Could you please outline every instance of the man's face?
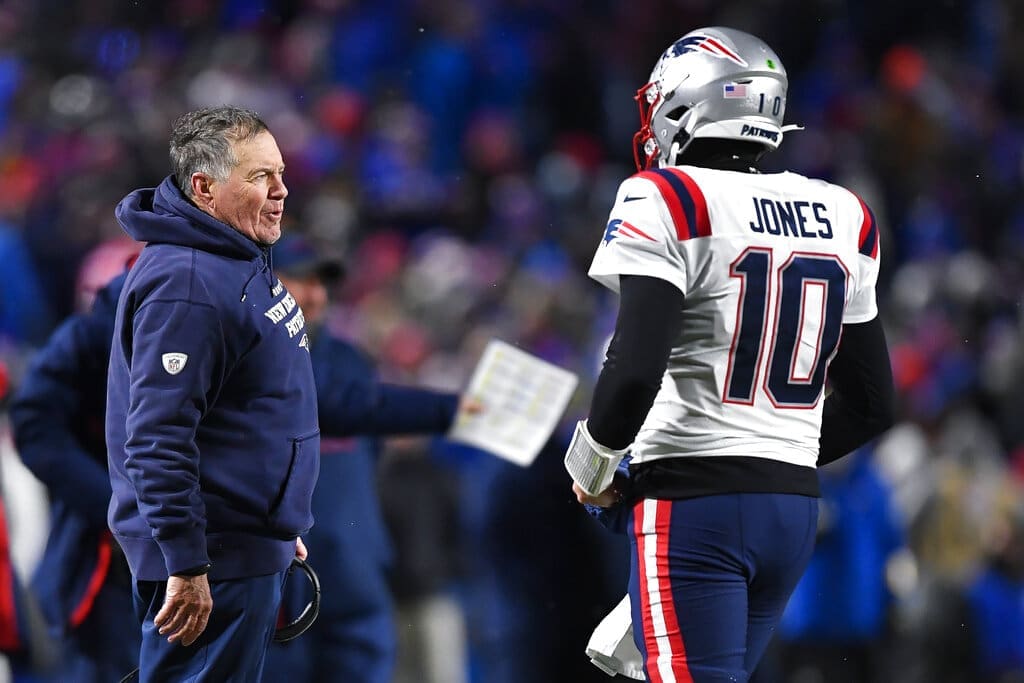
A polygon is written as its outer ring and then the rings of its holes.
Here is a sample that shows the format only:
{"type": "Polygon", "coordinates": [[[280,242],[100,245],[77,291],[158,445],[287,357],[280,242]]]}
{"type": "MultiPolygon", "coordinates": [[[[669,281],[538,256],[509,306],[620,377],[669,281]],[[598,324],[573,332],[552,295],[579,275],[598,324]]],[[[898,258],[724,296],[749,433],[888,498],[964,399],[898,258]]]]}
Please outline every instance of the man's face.
{"type": "Polygon", "coordinates": [[[210,214],[260,244],[271,245],[280,238],[284,201],[288,191],[283,181],[284,163],[274,137],[266,130],[249,140],[237,140],[232,143],[233,152],[238,162],[225,181],[210,180],[209,190],[211,197],[207,209],[210,214]]]}
{"type": "Polygon", "coordinates": [[[307,324],[314,326],[322,322],[328,303],[327,287],[319,274],[314,273],[301,276],[293,276],[277,273],[278,277],[301,308],[307,324]]]}

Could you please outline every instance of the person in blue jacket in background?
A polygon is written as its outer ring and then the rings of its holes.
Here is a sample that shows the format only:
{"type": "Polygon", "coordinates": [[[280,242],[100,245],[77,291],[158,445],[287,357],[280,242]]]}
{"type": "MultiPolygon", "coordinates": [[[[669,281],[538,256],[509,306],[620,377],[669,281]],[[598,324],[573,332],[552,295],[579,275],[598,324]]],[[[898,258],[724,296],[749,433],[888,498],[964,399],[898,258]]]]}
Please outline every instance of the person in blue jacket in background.
{"type": "Polygon", "coordinates": [[[871,448],[863,448],[819,470],[822,491],[816,546],[808,567],[795,589],[783,614],[777,632],[780,663],[786,680],[796,680],[802,676],[824,681],[885,679],[882,647],[892,639],[890,613],[894,599],[887,581],[887,566],[892,557],[906,545],[906,531],[895,504],[893,491],[876,467],[871,448]]]}
{"type": "MultiPolygon", "coordinates": [[[[328,291],[343,272],[339,261],[319,255],[311,242],[295,232],[285,236],[274,248],[275,270],[305,312],[318,396],[318,408],[322,433],[320,478],[312,500],[316,524],[304,538],[317,553],[311,560],[321,578],[323,589],[320,615],[310,630],[297,640],[270,648],[265,680],[286,680],[290,683],[386,683],[392,679],[397,645],[393,616],[393,602],[387,578],[392,549],[377,493],[377,441],[373,438],[342,438],[356,434],[378,436],[442,434],[452,425],[460,405],[459,395],[380,382],[369,356],[323,323],[328,303],[328,291]]],[[[284,603],[294,611],[305,602],[303,582],[295,582],[284,603]]],[[[461,402],[465,411],[476,412],[484,407],[469,399],[461,402]]]]}
{"type": "Polygon", "coordinates": [[[49,627],[63,648],[58,666],[48,674],[48,680],[84,683],[106,683],[117,680],[138,664],[140,633],[132,612],[131,576],[122,553],[111,537],[106,518],[111,492],[107,469],[104,423],[108,362],[117,301],[126,276],[122,273],[98,293],[91,310],[72,315],[54,332],[35,357],[11,401],[9,412],[17,449],[25,465],[47,486],[51,507],[50,531],[43,557],[33,577],[33,586],[49,627]]]}
{"type": "Polygon", "coordinates": [[[1024,678],[1024,503],[1019,500],[1019,491],[1013,491],[1008,500],[1002,500],[993,518],[986,545],[986,555],[983,563],[965,587],[963,597],[949,602],[962,602],[960,627],[953,621],[947,624],[948,632],[961,633],[971,678],[980,683],[1006,683],[1024,678]]]}
{"type": "MultiPolygon", "coordinates": [[[[312,629],[294,642],[270,647],[264,680],[377,682],[391,680],[396,648],[391,599],[386,576],[392,550],[376,494],[376,451],[374,439],[353,437],[360,434],[388,435],[444,432],[452,423],[460,402],[459,395],[379,383],[374,367],[363,352],[319,325],[327,302],[327,286],[342,275],[340,261],[318,256],[306,238],[288,234],[274,247],[275,269],[304,312],[318,391],[323,455],[319,483],[312,500],[316,525],[305,537],[315,551],[312,561],[324,585],[320,616],[312,629]]],[[[65,643],[62,661],[51,680],[104,683],[117,679],[137,664],[140,638],[133,616],[130,576],[124,559],[107,530],[106,515],[110,494],[103,431],[107,368],[117,302],[127,274],[117,276],[99,292],[91,310],[70,316],[37,354],[12,403],[11,412],[19,452],[28,467],[47,485],[52,502],[51,534],[34,583],[49,622],[65,643]]],[[[295,611],[306,599],[304,582],[286,590],[285,609],[295,611]]],[[[481,407],[467,401],[469,411],[481,407]]]]}

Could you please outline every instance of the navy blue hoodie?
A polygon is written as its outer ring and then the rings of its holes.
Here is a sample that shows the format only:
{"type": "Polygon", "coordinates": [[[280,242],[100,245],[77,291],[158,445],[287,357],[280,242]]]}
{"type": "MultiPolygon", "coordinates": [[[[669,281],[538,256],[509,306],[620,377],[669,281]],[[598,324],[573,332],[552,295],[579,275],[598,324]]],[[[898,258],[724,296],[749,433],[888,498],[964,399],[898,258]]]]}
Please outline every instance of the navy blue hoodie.
{"type": "Polygon", "coordinates": [[[155,580],[211,562],[213,580],[265,575],[286,569],[295,553],[295,537],[312,526],[311,498],[319,467],[319,435],[314,381],[302,311],[272,272],[268,250],[192,205],[168,176],[158,188],[133,191],[117,206],[116,217],[130,237],[147,243],[127,279],[118,304],[108,377],[106,430],[112,497],[107,519],[137,580],[155,580]]]}

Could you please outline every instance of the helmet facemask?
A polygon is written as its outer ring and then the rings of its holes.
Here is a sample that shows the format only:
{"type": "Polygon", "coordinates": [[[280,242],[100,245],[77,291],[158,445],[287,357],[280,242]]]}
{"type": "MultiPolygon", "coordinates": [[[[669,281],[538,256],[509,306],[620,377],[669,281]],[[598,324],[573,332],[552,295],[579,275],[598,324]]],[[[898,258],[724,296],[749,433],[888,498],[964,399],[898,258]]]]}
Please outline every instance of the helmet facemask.
{"type": "Polygon", "coordinates": [[[634,98],[638,105],[641,128],[634,134],[633,143],[634,161],[639,171],[649,169],[657,161],[659,154],[658,145],[651,126],[653,114],[661,99],[659,87],[657,82],[651,81],[636,91],[634,98]]]}
{"type": "MultiPolygon", "coordinates": [[[[668,100],[663,100],[659,83],[652,81],[638,90],[634,98],[638,104],[641,123],[641,128],[635,133],[633,138],[634,160],[639,171],[645,170],[664,164],[671,165],[685,149],[691,138],[686,124],[697,119],[686,116],[692,109],[687,105],[680,105],[669,110],[663,115],[659,114],[668,104],[668,100]],[[658,138],[670,141],[669,149],[663,152],[658,138]],[[662,128],[663,135],[655,135],[655,126],[662,128]]],[[[672,98],[673,93],[669,93],[668,99],[672,98]]]]}

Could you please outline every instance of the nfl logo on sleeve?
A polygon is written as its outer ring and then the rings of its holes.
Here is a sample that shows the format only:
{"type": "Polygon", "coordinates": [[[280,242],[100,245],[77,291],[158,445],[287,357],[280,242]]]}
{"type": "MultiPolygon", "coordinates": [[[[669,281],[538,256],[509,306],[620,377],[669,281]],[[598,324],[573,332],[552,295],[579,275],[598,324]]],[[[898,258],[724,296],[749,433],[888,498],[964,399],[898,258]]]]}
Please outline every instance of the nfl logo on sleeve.
{"type": "Polygon", "coordinates": [[[165,370],[171,375],[175,375],[181,372],[184,368],[188,358],[187,354],[181,353],[174,352],[162,354],[162,363],[165,370]]]}

